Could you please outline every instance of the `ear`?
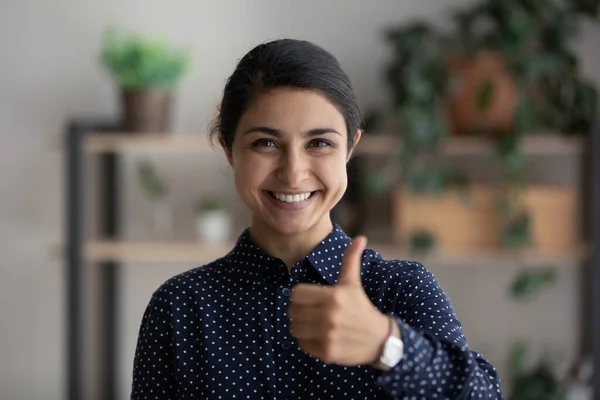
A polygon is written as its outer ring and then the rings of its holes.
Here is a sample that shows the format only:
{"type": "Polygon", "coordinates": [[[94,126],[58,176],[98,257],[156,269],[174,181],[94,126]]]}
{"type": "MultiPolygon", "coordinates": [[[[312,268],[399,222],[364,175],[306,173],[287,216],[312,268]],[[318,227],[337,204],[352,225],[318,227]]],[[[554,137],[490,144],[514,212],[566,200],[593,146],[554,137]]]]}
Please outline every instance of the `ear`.
{"type": "Polygon", "coordinates": [[[356,147],[362,136],[362,132],[363,132],[360,128],[355,134],[353,144],[351,150],[348,151],[347,162],[350,160],[353,154],[356,147]]]}
{"type": "Polygon", "coordinates": [[[227,147],[222,137],[219,137],[219,143],[223,150],[226,156],[228,162],[232,168],[234,167],[234,163],[232,154],[232,150],[227,147]]]}

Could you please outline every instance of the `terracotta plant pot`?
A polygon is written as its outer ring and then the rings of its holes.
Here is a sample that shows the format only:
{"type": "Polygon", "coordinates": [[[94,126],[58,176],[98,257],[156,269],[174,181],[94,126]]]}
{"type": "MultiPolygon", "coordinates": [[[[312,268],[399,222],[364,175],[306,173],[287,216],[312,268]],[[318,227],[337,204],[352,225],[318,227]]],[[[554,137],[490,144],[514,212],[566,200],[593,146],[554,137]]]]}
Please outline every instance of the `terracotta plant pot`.
{"type": "Polygon", "coordinates": [[[156,133],[167,132],[170,118],[171,106],[172,101],[170,92],[161,90],[127,90],[123,89],[121,93],[124,129],[129,132],[151,132],[156,133]]]}
{"type": "Polygon", "coordinates": [[[508,129],[512,128],[514,109],[518,100],[518,91],[506,67],[505,61],[501,54],[492,52],[484,52],[472,59],[454,58],[448,63],[452,81],[452,92],[448,99],[448,115],[453,134],[460,135],[476,132],[508,129]],[[486,85],[492,87],[489,102],[483,111],[478,108],[478,102],[482,89],[486,85]]]}

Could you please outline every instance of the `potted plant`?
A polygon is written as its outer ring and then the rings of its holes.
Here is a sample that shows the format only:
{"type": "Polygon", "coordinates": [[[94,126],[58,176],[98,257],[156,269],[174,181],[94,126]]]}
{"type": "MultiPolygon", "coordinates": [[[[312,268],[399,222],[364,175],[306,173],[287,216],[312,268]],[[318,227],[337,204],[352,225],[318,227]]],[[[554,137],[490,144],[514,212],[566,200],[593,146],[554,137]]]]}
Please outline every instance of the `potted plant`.
{"type": "MultiPolygon", "coordinates": [[[[581,75],[571,43],[582,16],[597,18],[600,0],[576,0],[569,2],[538,0],[483,0],[456,12],[453,26],[447,31],[441,31],[424,22],[414,22],[386,30],[386,37],[393,53],[385,75],[391,94],[394,114],[400,117],[403,146],[399,156],[403,185],[400,195],[440,195],[453,188],[465,189],[467,180],[444,159],[444,144],[452,133],[481,135],[495,143],[497,157],[504,181],[503,187],[496,194],[501,242],[504,246],[518,250],[532,243],[532,219],[524,192],[524,174],[527,160],[522,149],[523,136],[536,131],[547,131],[567,134],[588,132],[597,108],[597,89],[581,75]]],[[[381,188],[392,181],[393,173],[387,170],[377,176],[369,178],[370,187],[381,188]]]]}
{"type": "Polygon", "coordinates": [[[148,159],[141,159],[137,164],[138,180],[143,191],[151,202],[152,208],[152,224],[154,232],[154,236],[159,239],[172,239],[174,236],[174,230],[173,215],[171,207],[167,200],[168,188],[164,182],[159,178],[153,165],[148,159]]]}
{"type": "Polygon", "coordinates": [[[220,200],[215,197],[204,197],[197,201],[195,209],[196,211],[196,231],[198,240],[205,243],[222,243],[230,240],[231,228],[231,218],[229,214],[224,208],[220,200]]]}
{"type": "Polygon", "coordinates": [[[188,71],[190,60],[189,54],[182,50],[171,47],[163,40],[144,37],[138,34],[127,34],[111,29],[105,33],[101,54],[101,61],[119,86],[121,94],[122,117],[125,130],[131,132],[166,132],[168,128],[172,105],[172,94],[175,86],[188,71]]]}

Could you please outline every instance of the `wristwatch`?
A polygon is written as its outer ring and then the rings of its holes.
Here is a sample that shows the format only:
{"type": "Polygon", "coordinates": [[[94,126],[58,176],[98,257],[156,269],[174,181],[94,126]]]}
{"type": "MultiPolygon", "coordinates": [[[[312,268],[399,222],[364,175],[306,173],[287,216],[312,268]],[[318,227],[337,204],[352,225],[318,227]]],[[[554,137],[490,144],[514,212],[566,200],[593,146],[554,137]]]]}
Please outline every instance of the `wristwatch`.
{"type": "Polygon", "coordinates": [[[385,342],[378,362],[377,367],[381,369],[388,370],[392,368],[398,364],[404,355],[404,344],[400,336],[399,330],[395,320],[392,316],[389,316],[391,327],[389,336],[385,342]]]}

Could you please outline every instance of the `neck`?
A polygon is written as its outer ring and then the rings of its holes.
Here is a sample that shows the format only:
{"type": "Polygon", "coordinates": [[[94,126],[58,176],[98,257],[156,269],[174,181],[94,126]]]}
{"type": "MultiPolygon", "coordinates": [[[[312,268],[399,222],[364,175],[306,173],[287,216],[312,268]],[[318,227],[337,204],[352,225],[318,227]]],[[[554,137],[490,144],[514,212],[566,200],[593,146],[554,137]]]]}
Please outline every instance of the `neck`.
{"type": "Polygon", "coordinates": [[[250,235],[252,239],[256,244],[270,255],[282,260],[290,270],[295,263],[309,254],[334,228],[329,215],[305,231],[299,233],[287,234],[281,232],[258,220],[254,216],[253,218],[250,230],[250,235]]]}

